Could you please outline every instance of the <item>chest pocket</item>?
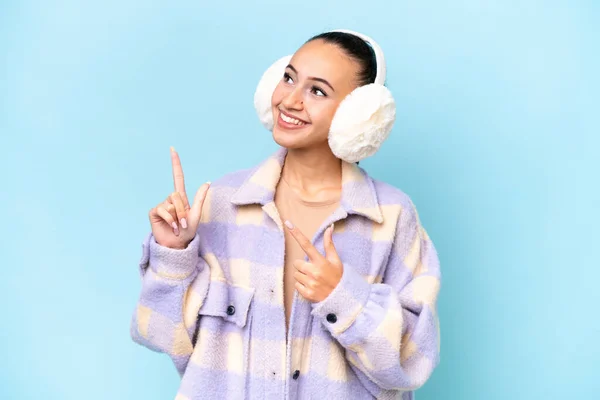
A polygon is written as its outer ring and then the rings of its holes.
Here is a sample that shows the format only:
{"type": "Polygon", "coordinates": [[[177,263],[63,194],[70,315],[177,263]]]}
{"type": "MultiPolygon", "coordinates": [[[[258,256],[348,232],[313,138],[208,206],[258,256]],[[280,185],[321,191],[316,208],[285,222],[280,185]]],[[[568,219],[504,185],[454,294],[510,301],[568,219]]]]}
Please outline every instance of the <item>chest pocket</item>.
{"type": "Polygon", "coordinates": [[[207,316],[220,317],[227,321],[235,324],[240,328],[244,328],[248,322],[250,308],[255,292],[255,288],[234,285],[226,282],[218,281],[211,281],[205,302],[199,310],[199,316],[207,316]]]}
{"type": "MultiPolygon", "coordinates": [[[[192,340],[194,348],[193,362],[212,370],[226,370],[234,373],[230,377],[246,375],[249,368],[250,340],[252,325],[252,312],[251,307],[255,292],[254,288],[238,286],[220,281],[211,281],[205,302],[199,310],[196,331],[192,340]]],[[[228,387],[239,387],[243,389],[245,385],[240,386],[238,381],[230,382],[226,380],[220,383],[228,387]]],[[[241,393],[234,398],[247,398],[241,393]]]]}

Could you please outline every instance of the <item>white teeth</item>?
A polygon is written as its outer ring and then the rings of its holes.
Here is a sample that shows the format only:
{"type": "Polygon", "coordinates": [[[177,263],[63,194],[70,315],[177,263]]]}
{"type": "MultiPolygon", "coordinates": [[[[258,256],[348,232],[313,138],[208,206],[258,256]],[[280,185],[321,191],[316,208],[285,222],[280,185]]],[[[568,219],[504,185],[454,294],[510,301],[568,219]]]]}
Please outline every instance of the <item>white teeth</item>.
{"type": "Polygon", "coordinates": [[[282,120],[288,123],[294,124],[300,126],[306,124],[303,122],[298,120],[287,116],[282,113],[280,113],[282,120]]]}

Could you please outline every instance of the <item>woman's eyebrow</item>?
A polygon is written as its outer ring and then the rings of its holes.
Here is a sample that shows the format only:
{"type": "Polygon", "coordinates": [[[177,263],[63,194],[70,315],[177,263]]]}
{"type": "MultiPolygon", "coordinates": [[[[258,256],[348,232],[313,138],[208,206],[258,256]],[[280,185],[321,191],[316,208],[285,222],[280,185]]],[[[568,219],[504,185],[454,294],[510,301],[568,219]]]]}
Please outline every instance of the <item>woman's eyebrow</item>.
{"type": "MultiPolygon", "coordinates": [[[[335,92],[335,90],[330,83],[326,80],[322,78],[314,77],[308,77],[307,79],[316,81],[321,82],[325,84],[331,88],[331,90],[335,92]]],[[[288,64],[287,67],[288,68],[292,70],[296,75],[298,74],[297,70],[290,64],[288,64]]]]}

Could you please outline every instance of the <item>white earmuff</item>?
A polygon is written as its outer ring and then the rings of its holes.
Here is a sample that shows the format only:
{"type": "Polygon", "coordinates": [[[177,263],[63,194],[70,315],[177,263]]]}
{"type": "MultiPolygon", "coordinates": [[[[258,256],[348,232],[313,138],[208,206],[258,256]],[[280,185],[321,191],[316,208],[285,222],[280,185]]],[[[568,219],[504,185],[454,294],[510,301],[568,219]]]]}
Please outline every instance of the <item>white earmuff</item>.
{"type": "MultiPolygon", "coordinates": [[[[329,146],[336,157],[348,162],[356,162],[375,154],[382,144],[388,137],[395,121],[396,112],[395,101],[390,91],[384,86],[386,75],[386,65],[382,50],[376,42],[367,36],[353,31],[345,30],[336,30],[333,32],[343,32],[357,36],[364,40],[374,51],[377,67],[375,82],[357,88],[353,91],[340,103],[332,121],[328,138],[329,146]]],[[[270,131],[274,125],[271,102],[271,98],[277,85],[281,80],[285,70],[293,56],[289,55],[281,58],[271,65],[263,75],[257,87],[254,98],[254,104],[261,123],[270,131]]]]}
{"type": "Polygon", "coordinates": [[[289,55],[279,59],[268,68],[263,74],[256,89],[254,97],[254,105],[260,121],[268,130],[272,130],[274,125],[271,100],[274,90],[282,78],[286,68],[293,56],[289,55]]]}

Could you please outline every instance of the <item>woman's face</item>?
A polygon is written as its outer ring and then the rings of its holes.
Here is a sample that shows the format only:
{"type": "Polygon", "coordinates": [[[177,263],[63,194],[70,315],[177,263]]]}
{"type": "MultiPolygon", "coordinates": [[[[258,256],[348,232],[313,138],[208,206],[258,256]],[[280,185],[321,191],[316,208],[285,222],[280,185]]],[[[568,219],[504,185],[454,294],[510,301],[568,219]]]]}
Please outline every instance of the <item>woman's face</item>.
{"type": "Polygon", "coordinates": [[[359,72],[359,64],[351,59],[338,47],[320,40],[314,40],[302,46],[293,56],[272,96],[272,108],[274,123],[273,138],[280,145],[289,149],[308,148],[319,147],[327,144],[328,134],[332,120],[336,110],[343,99],[358,86],[356,79],[359,72]]]}

